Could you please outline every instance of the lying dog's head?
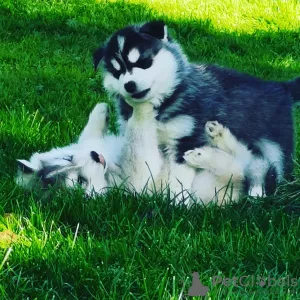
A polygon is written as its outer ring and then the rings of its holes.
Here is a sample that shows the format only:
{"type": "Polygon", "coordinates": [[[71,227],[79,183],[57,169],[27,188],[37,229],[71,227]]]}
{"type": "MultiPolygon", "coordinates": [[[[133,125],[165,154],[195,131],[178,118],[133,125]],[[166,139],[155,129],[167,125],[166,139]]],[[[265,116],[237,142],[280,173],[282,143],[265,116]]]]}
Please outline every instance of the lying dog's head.
{"type": "Polygon", "coordinates": [[[154,105],[159,105],[164,97],[170,95],[173,91],[176,83],[178,64],[178,59],[175,52],[180,50],[177,45],[175,47],[168,34],[166,25],[161,21],[154,21],[141,25],[129,26],[118,31],[110,37],[106,44],[94,52],[94,65],[96,70],[101,60],[103,61],[104,71],[104,86],[108,92],[117,95],[121,95],[128,102],[139,102],[151,100],[154,105]]]}
{"type": "Polygon", "coordinates": [[[67,153],[61,148],[54,151],[43,153],[35,153],[29,161],[25,160],[18,160],[18,172],[16,180],[16,183],[21,186],[28,189],[38,186],[45,188],[54,185],[72,188],[77,186],[81,186],[87,195],[91,195],[95,193],[101,193],[107,186],[105,175],[107,170],[107,165],[103,156],[94,151],[87,151],[80,149],[76,149],[67,153]]]}

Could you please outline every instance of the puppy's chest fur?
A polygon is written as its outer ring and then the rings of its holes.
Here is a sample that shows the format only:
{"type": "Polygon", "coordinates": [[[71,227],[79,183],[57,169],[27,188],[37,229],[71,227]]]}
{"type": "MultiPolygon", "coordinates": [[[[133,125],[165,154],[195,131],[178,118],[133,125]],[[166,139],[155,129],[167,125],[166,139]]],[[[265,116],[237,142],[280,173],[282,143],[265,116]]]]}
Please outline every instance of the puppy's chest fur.
{"type": "Polygon", "coordinates": [[[158,144],[162,147],[169,149],[177,145],[178,140],[184,137],[189,136],[193,133],[195,125],[195,119],[191,116],[186,115],[182,114],[175,117],[165,122],[157,121],[157,130],[158,144]]]}
{"type": "MultiPolygon", "coordinates": [[[[163,150],[167,150],[175,146],[180,139],[187,136],[191,136],[193,133],[196,125],[196,121],[194,117],[186,114],[181,114],[167,120],[161,120],[157,118],[156,124],[157,128],[157,133],[158,143],[163,150]]],[[[121,98],[117,98],[118,102],[117,100],[119,110],[119,114],[122,120],[121,124],[126,123],[132,114],[132,108],[121,98]]]]}

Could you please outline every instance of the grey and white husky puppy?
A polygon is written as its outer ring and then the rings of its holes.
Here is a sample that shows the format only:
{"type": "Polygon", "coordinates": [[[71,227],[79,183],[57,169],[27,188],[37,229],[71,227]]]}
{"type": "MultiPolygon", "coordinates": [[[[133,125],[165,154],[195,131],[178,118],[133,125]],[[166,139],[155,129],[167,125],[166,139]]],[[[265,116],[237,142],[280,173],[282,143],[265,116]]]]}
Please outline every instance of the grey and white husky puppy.
{"type": "Polygon", "coordinates": [[[91,195],[95,192],[99,193],[103,192],[105,188],[111,184],[109,174],[112,174],[117,182],[120,181],[119,169],[112,163],[119,160],[120,154],[120,149],[122,149],[124,144],[124,138],[112,135],[106,135],[107,127],[107,105],[102,103],[95,106],[89,117],[88,122],[79,137],[78,142],[61,148],[55,148],[47,152],[41,153],[34,153],[29,160],[22,159],[18,159],[18,168],[16,180],[17,184],[27,189],[35,188],[37,186],[47,187],[54,184],[71,188],[75,187],[79,185],[83,187],[87,195],[91,195]],[[109,173],[106,171],[110,169],[109,173]]]}
{"type": "MultiPolygon", "coordinates": [[[[168,161],[159,150],[157,142],[155,112],[151,103],[145,102],[135,106],[124,135],[119,136],[107,134],[107,105],[103,103],[96,105],[89,117],[89,121],[80,135],[78,142],[62,148],[56,148],[44,153],[34,153],[29,160],[18,160],[19,168],[16,181],[20,186],[27,188],[34,188],[38,185],[46,188],[54,183],[71,188],[80,185],[88,196],[93,196],[103,192],[109,187],[126,183],[132,188],[139,192],[148,186],[149,191],[167,188],[169,177],[169,165],[168,161]]],[[[196,200],[201,200],[206,203],[216,199],[220,205],[226,199],[238,200],[242,192],[242,187],[244,178],[245,158],[251,156],[247,148],[236,139],[227,128],[216,122],[207,122],[205,129],[210,145],[202,148],[188,151],[183,157],[191,167],[203,170],[193,179],[193,188],[190,192],[194,194],[196,200]],[[226,189],[230,180],[232,188],[226,189]]]]}
{"type": "Polygon", "coordinates": [[[120,136],[107,134],[107,105],[103,103],[97,105],[89,116],[89,120],[78,140],[78,142],[65,147],[53,149],[49,152],[33,154],[29,161],[22,159],[17,160],[19,166],[16,180],[17,184],[25,188],[34,188],[37,184],[46,187],[55,183],[61,185],[71,188],[77,185],[82,186],[88,195],[95,195],[104,191],[105,188],[120,184],[128,179],[127,184],[139,193],[141,191],[149,185],[150,189],[153,182],[150,177],[157,178],[162,169],[163,159],[157,143],[155,120],[155,114],[152,103],[139,104],[135,106],[132,116],[128,122],[125,134],[120,136]]]}
{"type": "Polygon", "coordinates": [[[293,170],[292,156],[294,147],[293,136],[292,106],[293,102],[300,99],[300,78],[291,81],[283,82],[265,81],[236,71],[213,65],[201,64],[193,64],[188,61],[181,48],[169,35],[165,24],[161,21],[152,21],[144,24],[129,26],[118,31],[111,36],[106,43],[94,52],[94,65],[96,69],[103,62],[103,71],[104,87],[115,99],[119,109],[121,129],[125,130],[127,122],[132,114],[132,104],[150,102],[155,105],[159,144],[166,152],[170,160],[170,189],[179,193],[182,189],[190,189],[195,175],[195,169],[184,162],[184,154],[189,150],[205,146],[208,142],[204,127],[207,121],[214,120],[220,123],[232,133],[238,140],[248,147],[252,157],[245,170],[250,185],[249,190],[250,195],[263,195],[266,176],[271,173],[278,183],[293,170]]]}

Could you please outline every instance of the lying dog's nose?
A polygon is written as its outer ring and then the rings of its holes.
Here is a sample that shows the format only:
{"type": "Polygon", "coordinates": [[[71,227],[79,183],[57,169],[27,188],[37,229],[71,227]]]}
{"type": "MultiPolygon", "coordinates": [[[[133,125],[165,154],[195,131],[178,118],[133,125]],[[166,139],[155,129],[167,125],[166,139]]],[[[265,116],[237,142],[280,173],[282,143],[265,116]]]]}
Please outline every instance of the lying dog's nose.
{"type": "Polygon", "coordinates": [[[134,81],[130,81],[125,84],[124,85],[125,90],[129,93],[131,93],[135,92],[136,88],[136,85],[134,81]]]}

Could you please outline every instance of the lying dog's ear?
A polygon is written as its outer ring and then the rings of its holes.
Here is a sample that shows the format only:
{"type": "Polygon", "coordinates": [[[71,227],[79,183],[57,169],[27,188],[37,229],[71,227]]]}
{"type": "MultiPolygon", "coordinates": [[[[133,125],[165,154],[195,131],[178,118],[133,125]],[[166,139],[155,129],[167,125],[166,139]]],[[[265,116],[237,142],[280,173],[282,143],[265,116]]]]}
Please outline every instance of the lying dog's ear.
{"type": "Polygon", "coordinates": [[[92,151],[91,150],[90,155],[91,157],[94,161],[103,165],[104,169],[106,168],[106,161],[103,155],[101,154],[96,153],[98,152],[92,151]]]}
{"type": "Polygon", "coordinates": [[[147,34],[158,39],[167,41],[168,40],[168,36],[167,27],[164,23],[163,21],[152,21],[147,23],[146,23],[140,28],[140,32],[143,33],[147,34]]]}
{"type": "Polygon", "coordinates": [[[104,57],[106,48],[105,47],[102,47],[98,48],[94,51],[93,56],[93,62],[95,71],[96,71],[100,62],[103,58],[104,57]]]}
{"type": "Polygon", "coordinates": [[[34,166],[29,162],[30,161],[18,159],[17,161],[18,167],[21,172],[25,174],[32,174],[35,170],[34,166]]]}

